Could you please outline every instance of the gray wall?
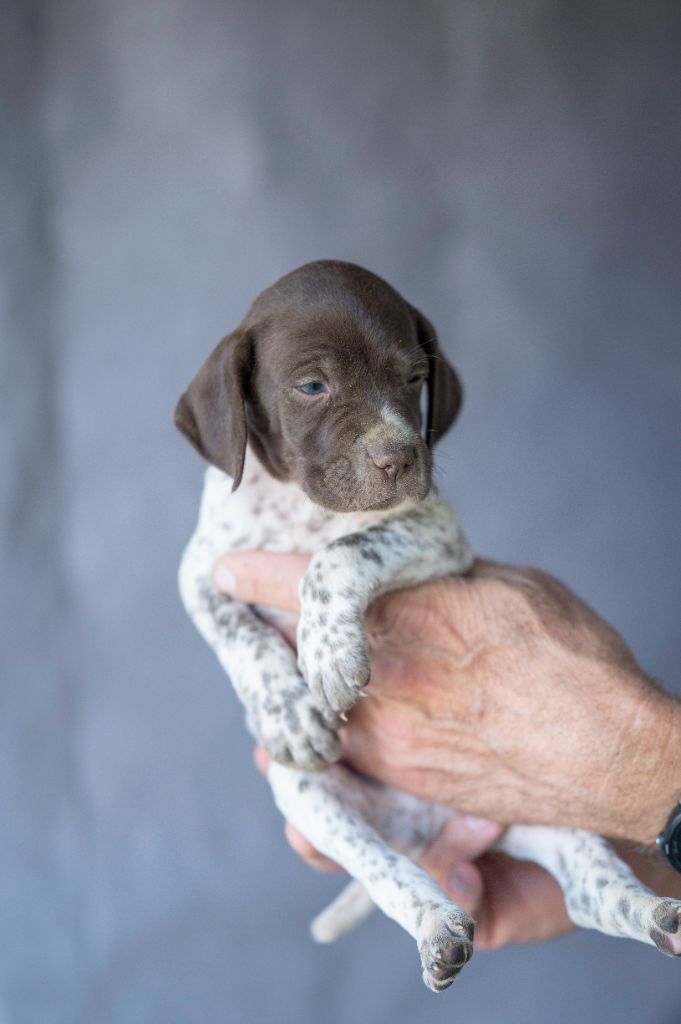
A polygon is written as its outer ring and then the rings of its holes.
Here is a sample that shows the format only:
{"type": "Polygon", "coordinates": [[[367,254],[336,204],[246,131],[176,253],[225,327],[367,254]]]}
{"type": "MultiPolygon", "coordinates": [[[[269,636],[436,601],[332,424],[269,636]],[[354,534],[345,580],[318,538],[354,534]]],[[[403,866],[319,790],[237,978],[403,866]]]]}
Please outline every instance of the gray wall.
{"type": "Polygon", "coordinates": [[[676,3],[420,2],[66,0],[50,3],[3,4],[2,254],[0,443],[3,659],[0,728],[1,1023],[8,1024],[212,1024],[219,1021],[371,1022],[679,1022],[680,967],[646,948],[584,933],[546,945],[478,955],[455,989],[437,998],[422,988],[412,942],[379,917],[334,949],[314,947],[305,924],[339,883],[308,872],[287,849],[264,783],[254,773],[240,709],[218,667],[180,609],[173,575],[197,507],[202,467],[171,427],[173,403],[208,350],[239,318],[257,291],[304,260],[332,256],[355,260],[384,275],[433,318],[468,387],[465,415],[441,449],[440,477],[481,553],[543,565],[568,581],[625,634],[649,672],[679,687],[681,302],[678,278],[681,150],[678,65],[681,20],[676,3]]]}

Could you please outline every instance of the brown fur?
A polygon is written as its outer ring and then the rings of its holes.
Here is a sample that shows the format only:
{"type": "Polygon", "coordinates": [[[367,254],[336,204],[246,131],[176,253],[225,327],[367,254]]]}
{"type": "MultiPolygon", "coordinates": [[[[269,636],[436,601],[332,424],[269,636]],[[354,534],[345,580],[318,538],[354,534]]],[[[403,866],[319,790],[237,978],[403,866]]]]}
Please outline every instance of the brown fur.
{"type": "Polygon", "coordinates": [[[336,511],[390,507],[406,498],[423,499],[431,486],[431,448],[457,417],[463,392],[457,375],[440,353],[436,332],[429,321],[383,280],[356,265],[334,261],[318,261],[294,270],[257,297],[239,327],[219,343],[176,406],[176,424],[203,457],[233,478],[235,490],[241,479],[247,440],[268,472],[279,480],[295,480],[315,503],[336,511]],[[386,405],[414,432],[411,441],[398,433],[380,414],[386,405]],[[424,380],[429,391],[425,441],[422,436],[420,396],[424,380]],[[312,380],[322,382],[327,389],[323,395],[304,395],[299,386],[312,380]]]}

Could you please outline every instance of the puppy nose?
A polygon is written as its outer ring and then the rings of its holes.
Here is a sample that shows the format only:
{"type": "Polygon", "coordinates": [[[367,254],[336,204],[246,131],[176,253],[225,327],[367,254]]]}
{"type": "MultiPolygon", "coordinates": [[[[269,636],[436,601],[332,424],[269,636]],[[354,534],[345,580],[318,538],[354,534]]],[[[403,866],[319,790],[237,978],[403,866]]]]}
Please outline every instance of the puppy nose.
{"type": "Polygon", "coordinates": [[[376,444],[367,448],[368,455],[376,467],[384,472],[391,481],[395,481],[415,461],[416,451],[412,445],[395,449],[376,444]]]}

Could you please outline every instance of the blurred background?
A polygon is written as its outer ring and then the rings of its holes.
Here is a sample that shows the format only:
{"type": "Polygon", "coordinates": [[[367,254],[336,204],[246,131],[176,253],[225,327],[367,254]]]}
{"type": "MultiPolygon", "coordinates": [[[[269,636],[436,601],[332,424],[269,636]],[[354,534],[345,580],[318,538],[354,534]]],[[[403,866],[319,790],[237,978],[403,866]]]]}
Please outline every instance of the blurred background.
{"type": "Polygon", "coordinates": [[[680,99],[681,10],[677,3],[408,0],[166,0],[5,0],[2,4],[2,295],[0,305],[1,641],[0,1024],[212,1024],[223,1021],[396,1022],[679,1024],[681,966],[640,945],[583,933],[545,945],[478,954],[454,989],[437,998],[423,987],[413,942],[379,915],[336,947],[317,948],[307,936],[307,922],[341,884],[310,873],[288,849],[264,782],[255,773],[240,707],[211,652],[185,617],[176,592],[175,569],[196,517],[203,466],[171,426],[174,402],[211,348],[240,318],[256,293],[296,265],[324,256],[354,260],[385,277],[432,318],[466,385],[465,413],[440,450],[440,478],[480,553],[548,568],[570,584],[623,633],[648,671],[681,693],[679,522],[681,479],[680,99]]]}

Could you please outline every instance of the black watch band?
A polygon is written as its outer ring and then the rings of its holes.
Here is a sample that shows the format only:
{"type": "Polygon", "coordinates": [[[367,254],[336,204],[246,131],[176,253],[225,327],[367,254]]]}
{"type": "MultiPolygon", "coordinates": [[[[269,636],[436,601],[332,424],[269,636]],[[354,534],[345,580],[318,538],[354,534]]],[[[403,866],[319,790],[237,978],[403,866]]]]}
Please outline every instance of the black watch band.
{"type": "Polygon", "coordinates": [[[671,866],[681,874],[681,801],[671,813],[665,829],[657,837],[657,845],[671,866]]]}

